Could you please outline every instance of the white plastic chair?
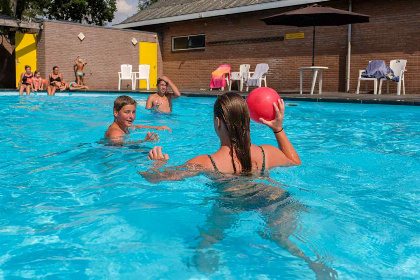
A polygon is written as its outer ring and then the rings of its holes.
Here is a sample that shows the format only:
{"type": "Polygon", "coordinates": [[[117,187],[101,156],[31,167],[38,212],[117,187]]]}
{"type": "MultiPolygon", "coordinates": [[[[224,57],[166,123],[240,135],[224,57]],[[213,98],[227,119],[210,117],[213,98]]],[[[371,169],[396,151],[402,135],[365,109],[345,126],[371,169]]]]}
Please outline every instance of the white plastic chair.
{"type": "Polygon", "coordinates": [[[267,84],[266,77],[269,69],[268,64],[262,63],[261,64],[257,64],[254,72],[248,72],[247,81],[247,86],[246,91],[250,90],[249,89],[249,85],[248,81],[250,78],[253,79],[258,79],[258,85],[256,86],[260,87],[262,86],[262,82],[263,80],[266,88],[267,86],[267,84]],[[257,77],[256,75],[263,71],[260,70],[266,68],[266,72],[265,70],[264,73],[262,73],[261,77],[257,77]]]}
{"type": "Polygon", "coordinates": [[[243,64],[241,65],[240,66],[240,71],[238,72],[232,72],[231,75],[229,83],[229,91],[231,91],[232,81],[239,81],[240,85],[238,90],[243,91],[243,86],[244,82],[246,82],[248,75],[250,67],[250,65],[248,64],[243,64]]]}
{"type": "MultiPolygon", "coordinates": [[[[391,60],[390,63],[390,67],[394,73],[395,76],[399,76],[399,80],[397,83],[397,95],[400,95],[401,89],[401,83],[403,87],[403,95],[405,95],[405,82],[404,75],[406,71],[406,66],[407,60],[391,60]]],[[[383,81],[387,81],[387,92],[389,95],[389,82],[391,81],[385,78],[381,78],[380,80],[379,87],[379,94],[381,94],[382,84],[383,81]]]]}
{"type": "MultiPolygon", "coordinates": [[[[362,77],[362,74],[365,73],[366,70],[359,70],[359,74],[357,88],[356,94],[359,94],[360,86],[360,82],[363,81],[373,81],[374,83],[374,94],[377,94],[378,83],[378,79],[376,78],[372,78],[362,77]]],[[[366,85],[366,92],[367,90],[367,83],[366,85]]],[[[369,63],[371,62],[370,60],[369,63]]]]}
{"type": "Polygon", "coordinates": [[[147,86],[147,90],[151,89],[150,88],[150,65],[139,65],[139,72],[134,72],[134,89],[136,88],[137,80],[146,80],[147,86]]]}
{"type": "Polygon", "coordinates": [[[118,90],[121,90],[121,86],[122,80],[131,80],[132,88],[133,91],[134,89],[134,76],[132,70],[132,65],[127,64],[123,64],[122,66],[121,64],[121,72],[118,72],[119,78],[118,90]]]}

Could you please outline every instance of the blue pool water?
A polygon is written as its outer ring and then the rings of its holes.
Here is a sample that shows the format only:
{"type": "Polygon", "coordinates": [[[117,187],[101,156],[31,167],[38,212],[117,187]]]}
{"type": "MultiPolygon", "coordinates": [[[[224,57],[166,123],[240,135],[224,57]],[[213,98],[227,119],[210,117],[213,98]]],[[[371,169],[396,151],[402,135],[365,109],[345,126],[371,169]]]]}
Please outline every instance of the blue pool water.
{"type": "MultiPolygon", "coordinates": [[[[293,255],[277,241],[282,238],[297,248],[314,263],[337,273],[339,279],[420,279],[420,191],[420,108],[406,106],[295,102],[296,106],[286,107],[285,129],[302,160],[302,166],[272,169],[269,178],[258,178],[259,184],[251,185],[259,197],[265,197],[281,187],[290,194],[287,204],[274,205],[263,199],[249,204],[247,195],[240,193],[229,201],[222,189],[227,185],[250,186],[244,179],[233,179],[229,182],[214,181],[207,176],[201,175],[178,182],[150,183],[137,173],[153,167],[146,156],[153,143],[118,147],[105,146],[99,143],[111,121],[114,94],[103,95],[57,96],[0,96],[0,183],[0,278],[75,279],[315,279],[314,270],[301,258],[293,255]],[[211,245],[203,246],[204,240],[211,240],[211,245]]],[[[136,124],[169,125],[174,133],[160,132],[160,144],[171,157],[169,165],[177,165],[196,155],[214,152],[218,146],[218,139],[213,131],[212,112],[213,98],[181,98],[174,103],[174,114],[167,116],[144,110],[146,96],[137,94],[138,108],[136,124]]],[[[272,133],[262,125],[252,123],[251,140],[256,144],[275,144],[272,133]]],[[[131,140],[143,139],[147,131],[136,131],[130,136],[131,140]]]]}

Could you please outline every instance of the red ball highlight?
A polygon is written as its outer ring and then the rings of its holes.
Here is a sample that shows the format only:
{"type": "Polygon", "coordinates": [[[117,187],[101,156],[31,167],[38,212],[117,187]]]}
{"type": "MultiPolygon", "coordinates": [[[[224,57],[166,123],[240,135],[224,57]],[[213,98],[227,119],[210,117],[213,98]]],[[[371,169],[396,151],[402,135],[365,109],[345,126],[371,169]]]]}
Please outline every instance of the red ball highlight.
{"type": "Polygon", "coordinates": [[[270,88],[266,87],[262,87],[254,90],[250,93],[246,100],[250,114],[251,119],[256,122],[261,123],[260,118],[262,118],[268,121],[275,119],[275,112],[273,104],[274,103],[278,105],[278,100],[280,97],[276,91],[270,88]]]}

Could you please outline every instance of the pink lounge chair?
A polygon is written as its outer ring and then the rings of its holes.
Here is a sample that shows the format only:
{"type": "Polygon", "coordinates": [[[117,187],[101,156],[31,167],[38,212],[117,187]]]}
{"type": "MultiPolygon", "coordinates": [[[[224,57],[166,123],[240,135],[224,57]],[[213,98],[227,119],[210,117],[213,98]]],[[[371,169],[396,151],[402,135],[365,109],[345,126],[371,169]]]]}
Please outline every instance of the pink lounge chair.
{"type": "Polygon", "coordinates": [[[214,88],[219,88],[224,91],[224,87],[229,84],[230,75],[231,71],[231,66],[229,65],[220,65],[212,74],[210,85],[210,91],[214,88]]]}

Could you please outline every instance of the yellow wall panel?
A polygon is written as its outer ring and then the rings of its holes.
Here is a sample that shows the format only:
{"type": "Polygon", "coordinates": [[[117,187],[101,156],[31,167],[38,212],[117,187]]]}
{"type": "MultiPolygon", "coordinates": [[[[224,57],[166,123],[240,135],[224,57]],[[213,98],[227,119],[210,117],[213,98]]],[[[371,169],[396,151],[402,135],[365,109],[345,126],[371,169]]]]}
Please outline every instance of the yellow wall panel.
{"type": "MultiPolygon", "coordinates": [[[[146,64],[150,65],[150,88],[156,88],[157,76],[157,43],[144,42],[140,42],[139,45],[139,64],[146,64]]],[[[140,80],[139,84],[139,88],[147,88],[147,86],[146,81],[140,80]]],[[[138,71],[138,69],[136,69],[132,71],[138,71]]]]}
{"type": "Polygon", "coordinates": [[[25,72],[25,65],[31,66],[32,73],[36,70],[37,64],[37,58],[36,45],[37,43],[36,38],[36,34],[30,34],[16,33],[15,42],[16,42],[15,53],[16,75],[16,87],[17,87],[22,73],[25,72]]]}

